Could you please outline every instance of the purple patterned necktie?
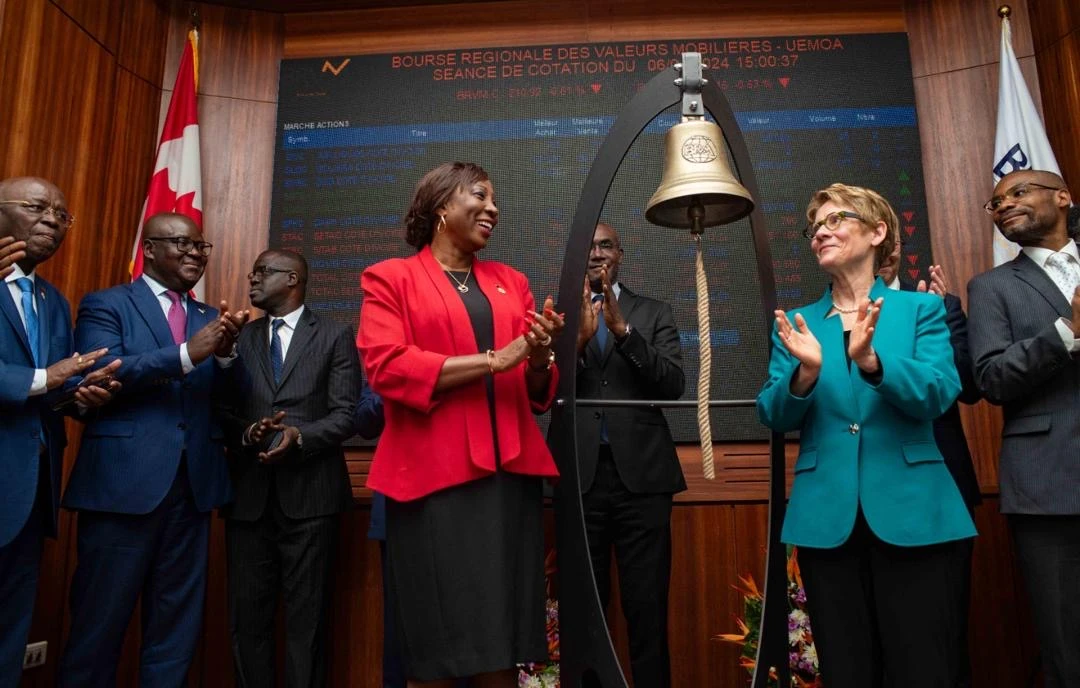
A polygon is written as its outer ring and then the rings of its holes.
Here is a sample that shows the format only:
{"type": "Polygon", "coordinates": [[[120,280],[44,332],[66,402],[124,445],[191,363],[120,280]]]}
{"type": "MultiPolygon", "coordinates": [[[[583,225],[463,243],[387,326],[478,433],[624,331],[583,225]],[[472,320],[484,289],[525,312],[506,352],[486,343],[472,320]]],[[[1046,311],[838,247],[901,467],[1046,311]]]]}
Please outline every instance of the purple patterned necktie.
{"type": "Polygon", "coordinates": [[[186,338],[186,333],[187,315],[182,303],[182,298],[180,294],[171,290],[166,290],[165,294],[172,303],[167,314],[167,320],[175,344],[180,344],[184,342],[186,338]]]}

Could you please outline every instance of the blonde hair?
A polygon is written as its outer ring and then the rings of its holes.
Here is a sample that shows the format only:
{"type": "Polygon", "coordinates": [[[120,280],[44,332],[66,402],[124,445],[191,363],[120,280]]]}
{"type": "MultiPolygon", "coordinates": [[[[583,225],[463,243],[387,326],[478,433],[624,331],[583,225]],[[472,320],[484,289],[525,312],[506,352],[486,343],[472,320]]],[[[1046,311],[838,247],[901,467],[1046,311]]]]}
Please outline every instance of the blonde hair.
{"type": "Polygon", "coordinates": [[[806,215],[808,222],[814,222],[818,210],[825,204],[829,202],[839,205],[848,206],[861,217],[864,224],[873,227],[882,221],[887,225],[884,240],[875,248],[874,265],[875,272],[889,255],[893,252],[899,237],[899,219],[889,202],[881,195],[871,189],[839,183],[835,183],[814,193],[807,207],[806,215]]]}

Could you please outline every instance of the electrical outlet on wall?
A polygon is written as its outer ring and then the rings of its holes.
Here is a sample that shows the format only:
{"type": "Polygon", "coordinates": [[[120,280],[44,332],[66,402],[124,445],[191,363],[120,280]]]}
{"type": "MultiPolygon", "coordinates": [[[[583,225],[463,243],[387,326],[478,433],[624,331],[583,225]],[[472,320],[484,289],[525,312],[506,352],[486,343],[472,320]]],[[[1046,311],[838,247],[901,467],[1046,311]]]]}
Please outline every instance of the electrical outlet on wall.
{"type": "Polygon", "coordinates": [[[45,665],[47,656],[47,641],[43,641],[27,644],[24,658],[23,669],[27,669],[45,665]]]}

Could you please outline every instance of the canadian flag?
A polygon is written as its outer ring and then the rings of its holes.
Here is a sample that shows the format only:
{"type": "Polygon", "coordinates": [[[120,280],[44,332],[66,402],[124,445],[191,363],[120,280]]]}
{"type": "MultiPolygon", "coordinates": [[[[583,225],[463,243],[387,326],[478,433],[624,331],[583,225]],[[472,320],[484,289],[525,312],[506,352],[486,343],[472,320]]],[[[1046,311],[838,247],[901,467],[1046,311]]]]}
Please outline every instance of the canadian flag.
{"type": "MultiPolygon", "coordinates": [[[[159,212],[176,212],[189,216],[201,230],[202,226],[202,194],[200,148],[197,107],[198,61],[198,32],[192,28],[188,33],[160,140],[154,171],[149,186],[132,253],[131,270],[132,282],[143,274],[142,238],[145,221],[159,212]]],[[[201,279],[193,290],[196,299],[202,300],[204,283],[201,279]]]]}

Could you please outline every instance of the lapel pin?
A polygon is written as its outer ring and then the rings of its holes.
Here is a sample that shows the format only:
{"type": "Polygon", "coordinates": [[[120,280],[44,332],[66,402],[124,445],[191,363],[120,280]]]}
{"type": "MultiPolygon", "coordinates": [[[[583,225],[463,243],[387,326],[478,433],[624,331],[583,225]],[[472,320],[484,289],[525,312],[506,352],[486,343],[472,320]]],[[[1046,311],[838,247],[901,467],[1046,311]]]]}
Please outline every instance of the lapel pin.
{"type": "Polygon", "coordinates": [[[205,309],[201,308],[198,308],[199,313],[201,314],[205,314],[205,309]]]}
{"type": "Polygon", "coordinates": [[[500,285],[496,283],[495,287],[498,292],[505,295],[507,293],[505,289],[500,285]]]}

